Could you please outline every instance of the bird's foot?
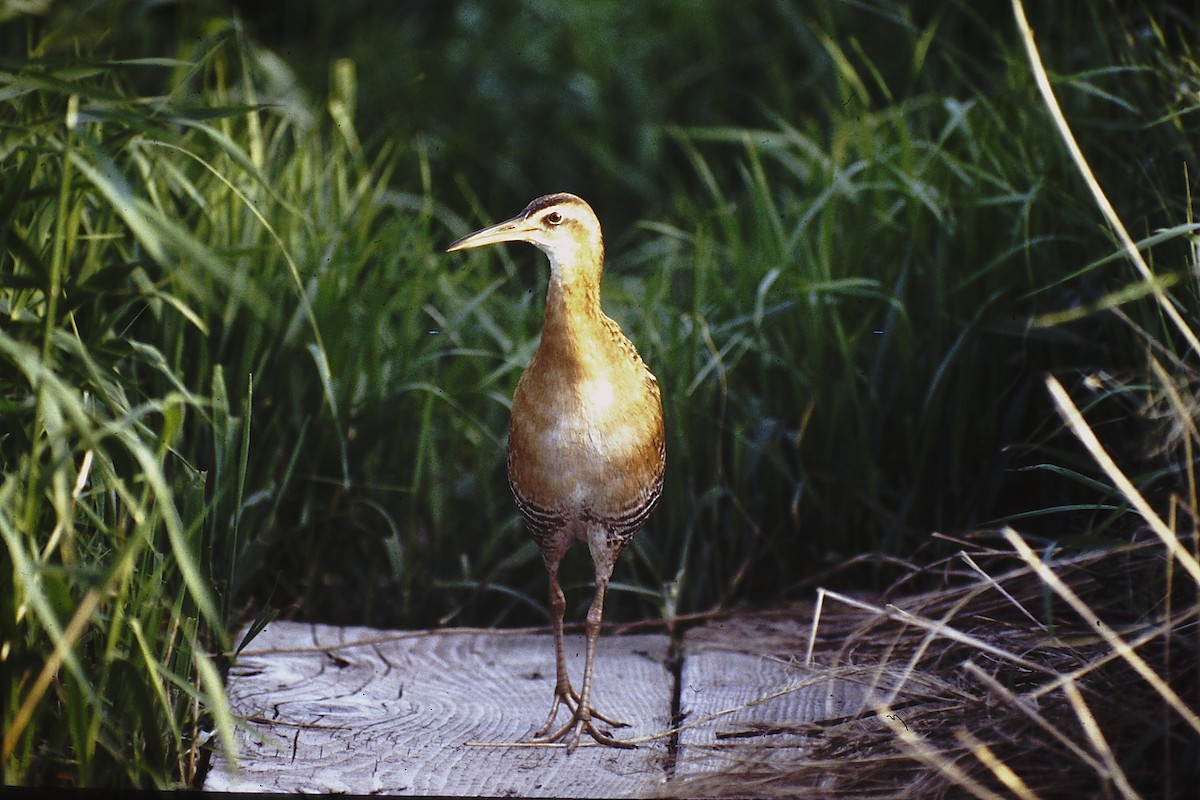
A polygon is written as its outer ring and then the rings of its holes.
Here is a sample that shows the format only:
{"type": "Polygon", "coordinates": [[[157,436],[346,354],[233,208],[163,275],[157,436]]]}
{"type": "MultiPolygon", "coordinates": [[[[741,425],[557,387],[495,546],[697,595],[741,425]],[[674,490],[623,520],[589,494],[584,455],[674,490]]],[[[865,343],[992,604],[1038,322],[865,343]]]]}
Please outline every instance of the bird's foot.
{"type": "Polygon", "coordinates": [[[581,705],[579,696],[572,688],[565,693],[556,695],[549,718],[530,741],[534,743],[552,743],[567,740],[568,753],[572,753],[578,746],[585,731],[598,743],[610,746],[631,749],[636,749],[636,744],[616,739],[610,735],[597,729],[593,720],[599,720],[613,727],[628,727],[628,723],[613,720],[590,707],[581,705]],[[571,719],[564,726],[550,733],[561,705],[566,706],[571,713],[571,719]]]}
{"type": "Polygon", "coordinates": [[[544,735],[534,737],[530,741],[535,743],[544,744],[565,740],[568,753],[573,753],[580,743],[582,735],[585,731],[598,743],[608,746],[629,749],[636,749],[637,745],[631,742],[619,740],[596,728],[592,721],[576,713],[569,722],[558,730],[544,735]]]}

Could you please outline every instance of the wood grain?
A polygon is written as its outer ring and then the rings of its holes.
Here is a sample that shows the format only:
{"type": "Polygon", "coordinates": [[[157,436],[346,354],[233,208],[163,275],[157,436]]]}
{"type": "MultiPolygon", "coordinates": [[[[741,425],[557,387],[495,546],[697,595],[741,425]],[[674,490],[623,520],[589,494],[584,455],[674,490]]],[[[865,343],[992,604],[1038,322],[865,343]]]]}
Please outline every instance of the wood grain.
{"type": "MultiPolygon", "coordinates": [[[[668,779],[729,772],[748,757],[777,763],[803,758],[810,736],[832,726],[882,726],[867,698],[892,697],[901,708],[945,694],[949,689],[874,666],[807,667],[800,663],[810,625],[799,614],[787,618],[766,614],[727,619],[687,631],[682,638],[678,693],[668,663],[667,635],[605,635],[599,643],[595,705],[601,710],[633,724],[612,732],[620,738],[641,740],[636,751],[605,748],[587,741],[570,757],[562,745],[534,746],[524,743],[544,721],[551,703],[554,674],[552,637],[546,633],[463,630],[404,632],[273,622],[239,657],[227,680],[234,711],[249,721],[236,735],[242,766],[233,771],[218,752],[204,788],[211,791],[471,796],[636,796],[670,789],[668,779]],[[678,730],[670,730],[673,702],[678,702],[678,730]]],[[[576,683],[582,668],[583,637],[578,633],[568,636],[568,659],[576,683]]]]}
{"type": "Polygon", "coordinates": [[[867,692],[863,685],[831,676],[828,670],[807,668],[790,658],[749,653],[715,644],[712,630],[700,630],[685,638],[680,683],[681,730],[678,739],[678,756],[674,776],[684,777],[703,772],[727,770],[753,748],[760,759],[765,747],[793,752],[805,746],[807,737],[803,729],[809,723],[847,718],[863,710],[867,692]]]}
{"type": "MultiPolygon", "coordinates": [[[[240,768],[235,771],[217,755],[204,787],[210,791],[498,796],[617,796],[635,794],[665,780],[666,739],[658,739],[631,751],[585,745],[569,757],[562,746],[521,746],[544,721],[551,704],[554,673],[552,640],[548,635],[466,630],[412,633],[274,622],[240,655],[228,678],[228,689],[235,712],[248,718],[250,731],[238,730],[240,768]]],[[[665,665],[669,639],[662,635],[604,636],[599,645],[594,701],[597,708],[632,725],[613,732],[619,739],[649,736],[668,729],[673,681],[665,665]]],[[[576,683],[582,668],[582,636],[568,636],[568,656],[576,683]]]]}

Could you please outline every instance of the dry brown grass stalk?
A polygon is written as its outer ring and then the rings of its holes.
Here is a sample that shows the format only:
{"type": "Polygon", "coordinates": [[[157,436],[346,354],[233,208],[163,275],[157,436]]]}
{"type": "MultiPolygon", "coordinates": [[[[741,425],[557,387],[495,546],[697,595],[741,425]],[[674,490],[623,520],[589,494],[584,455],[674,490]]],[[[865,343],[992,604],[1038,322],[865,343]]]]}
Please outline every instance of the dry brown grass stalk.
{"type": "MultiPolygon", "coordinates": [[[[1167,581],[1168,562],[1158,537],[1145,533],[1129,544],[1078,554],[1044,543],[1036,550],[1012,531],[974,536],[961,551],[912,572],[898,586],[937,575],[941,588],[908,596],[888,593],[874,603],[826,591],[819,607],[781,609],[701,637],[707,647],[714,645],[775,658],[805,673],[854,681],[869,688],[867,708],[849,718],[743,727],[719,732],[718,741],[728,769],[668,782],[664,795],[706,797],[920,798],[943,797],[1160,797],[1185,792],[1198,776],[1192,753],[1200,740],[1191,724],[1200,685],[1196,652],[1198,624],[1197,586],[1187,581],[1167,581]],[[779,746],[783,733],[804,736],[807,746],[779,746]]],[[[1193,552],[1198,544],[1194,533],[1178,541],[1193,552]]]]}

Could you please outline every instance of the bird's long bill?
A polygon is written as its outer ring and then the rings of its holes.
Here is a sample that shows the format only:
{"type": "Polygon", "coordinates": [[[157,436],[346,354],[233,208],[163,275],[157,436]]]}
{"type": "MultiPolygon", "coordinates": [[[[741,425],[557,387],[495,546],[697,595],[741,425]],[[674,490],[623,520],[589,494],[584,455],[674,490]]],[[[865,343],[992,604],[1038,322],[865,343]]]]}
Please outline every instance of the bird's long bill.
{"type": "Polygon", "coordinates": [[[528,241],[530,232],[534,229],[523,213],[508,220],[496,224],[470,234],[456,241],[447,248],[447,252],[469,249],[503,242],[528,241]]]}

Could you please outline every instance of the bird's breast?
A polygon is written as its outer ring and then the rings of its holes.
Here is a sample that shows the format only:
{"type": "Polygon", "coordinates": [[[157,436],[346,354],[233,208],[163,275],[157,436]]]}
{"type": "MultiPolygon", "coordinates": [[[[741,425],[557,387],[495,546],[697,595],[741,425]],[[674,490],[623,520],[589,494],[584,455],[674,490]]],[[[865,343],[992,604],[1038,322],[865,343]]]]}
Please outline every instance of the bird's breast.
{"type": "Polygon", "coordinates": [[[570,513],[622,516],[661,480],[663,455],[662,408],[657,386],[640,360],[614,359],[612,355],[584,353],[564,357],[541,348],[519,382],[513,402],[510,429],[509,477],[514,491],[525,502],[570,513]]]}

